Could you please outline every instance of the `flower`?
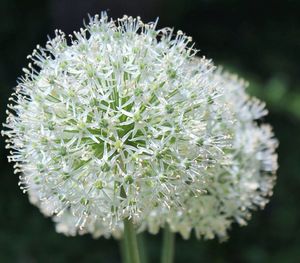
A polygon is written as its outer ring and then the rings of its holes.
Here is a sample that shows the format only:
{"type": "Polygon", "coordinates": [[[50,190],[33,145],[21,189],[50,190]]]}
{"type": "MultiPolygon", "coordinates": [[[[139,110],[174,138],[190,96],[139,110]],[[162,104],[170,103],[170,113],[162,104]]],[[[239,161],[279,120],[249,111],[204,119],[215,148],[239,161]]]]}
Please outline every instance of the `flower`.
{"type": "Polygon", "coordinates": [[[235,121],[232,125],[233,133],[232,147],[225,149],[228,160],[226,165],[218,163],[207,171],[208,181],[205,194],[192,196],[188,192],[184,195],[182,195],[181,208],[175,207],[169,210],[159,208],[151,212],[148,218],[148,222],[144,224],[144,228],[148,228],[150,232],[155,233],[167,222],[170,224],[172,231],[181,233],[184,238],[189,238],[192,229],[195,230],[196,237],[210,239],[214,238],[216,235],[222,240],[227,239],[227,232],[233,222],[236,222],[244,226],[251,215],[250,210],[258,208],[263,208],[272,194],[272,190],[276,179],[275,175],[277,168],[277,157],[275,150],[278,144],[270,126],[265,124],[260,125],[255,121],[268,114],[264,104],[255,98],[251,98],[245,91],[247,85],[243,80],[239,80],[236,76],[217,70],[213,76],[213,81],[215,81],[226,90],[225,94],[217,99],[219,103],[223,103],[229,107],[231,112],[235,117],[235,121]]]}
{"type": "Polygon", "coordinates": [[[55,37],[47,42],[46,47],[38,46],[29,57],[31,61],[10,100],[6,129],[2,134],[6,136],[7,148],[11,149],[9,160],[15,162],[15,172],[20,174],[20,188],[29,194],[30,201],[39,207],[42,213],[53,217],[58,231],[70,235],[90,233],[95,236],[118,237],[123,233],[123,219],[131,218],[140,231],[147,228],[154,233],[168,221],[173,231],[181,232],[186,238],[194,227],[198,236],[212,237],[216,234],[223,236],[233,219],[242,222],[248,215],[248,209],[266,202],[265,195],[270,193],[276,168],[274,149],[277,144],[267,126],[259,126],[255,122],[265,111],[262,104],[248,99],[242,84],[219,72],[209,59],[197,58],[189,37],[179,31],[175,35],[170,28],[156,29],[157,22],[144,24],[140,18],[124,17],[115,21],[108,18],[105,12],[90,18],[89,24],[68,39],[62,31],[55,31],[55,37]]]}

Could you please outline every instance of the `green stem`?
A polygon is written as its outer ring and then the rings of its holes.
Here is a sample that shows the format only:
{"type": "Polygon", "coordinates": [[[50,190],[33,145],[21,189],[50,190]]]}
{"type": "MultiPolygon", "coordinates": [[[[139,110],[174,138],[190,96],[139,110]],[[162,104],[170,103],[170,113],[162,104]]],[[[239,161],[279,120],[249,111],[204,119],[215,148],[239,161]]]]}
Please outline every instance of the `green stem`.
{"type": "Polygon", "coordinates": [[[119,242],[121,253],[122,263],[130,263],[129,255],[127,249],[126,251],[125,242],[125,238],[123,238],[120,240],[120,244],[119,242]]]}
{"type": "Polygon", "coordinates": [[[168,224],[166,224],[164,229],[163,236],[163,246],[162,250],[161,263],[171,263],[173,262],[174,254],[175,236],[173,232],[172,233],[168,224]]]}
{"type": "MultiPolygon", "coordinates": [[[[137,241],[136,233],[134,227],[134,225],[131,219],[125,218],[123,221],[124,226],[123,247],[122,252],[123,262],[128,263],[140,263],[140,259],[137,241]]],[[[122,185],[120,191],[120,195],[122,198],[126,198],[126,194],[125,190],[123,186],[122,185]]]]}
{"type": "Polygon", "coordinates": [[[123,220],[124,226],[124,243],[125,257],[125,261],[126,263],[127,256],[130,263],[140,263],[140,260],[138,248],[136,235],[133,223],[131,222],[133,221],[127,218],[123,220]]]}
{"type": "Polygon", "coordinates": [[[140,255],[140,259],[141,263],[148,263],[146,246],[146,242],[145,233],[141,233],[137,235],[138,247],[140,255]]]}

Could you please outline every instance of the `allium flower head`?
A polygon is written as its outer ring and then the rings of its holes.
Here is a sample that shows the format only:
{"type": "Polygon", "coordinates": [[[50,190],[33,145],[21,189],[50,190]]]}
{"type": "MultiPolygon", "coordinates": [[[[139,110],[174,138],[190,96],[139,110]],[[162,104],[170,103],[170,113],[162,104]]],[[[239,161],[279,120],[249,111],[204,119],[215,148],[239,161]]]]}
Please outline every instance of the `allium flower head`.
{"type": "MultiPolygon", "coordinates": [[[[275,173],[277,169],[277,155],[274,153],[278,143],[273,134],[271,127],[265,124],[259,126],[256,121],[267,114],[264,103],[260,102],[258,99],[249,97],[245,91],[247,84],[235,76],[216,70],[213,79],[226,90],[225,94],[216,99],[222,104],[227,105],[234,116],[235,120],[232,126],[232,147],[224,149],[227,159],[227,164],[218,163],[212,167],[209,167],[206,172],[207,181],[206,188],[206,194],[192,196],[187,192],[181,196],[182,207],[174,207],[170,210],[158,208],[152,211],[147,220],[148,222],[143,226],[149,228],[150,232],[156,233],[167,221],[170,225],[172,230],[181,233],[184,238],[188,238],[193,228],[198,238],[203,237],[207,239],[213,238],[217,235],[222,240],[227,238],[227,230],[234,221],[244,226],[251,215],[249,210],[264,207],[268,201],[269,196],[273,194],[272,190],[275,182],[275,173]]],[[[197,63],[201,62],[196,60],[197,63]]]]}
{"type": "Polygon", "coordinates": [[[250,100],[245,93],[243,84],[219,72],[209,60],[196,58],[191,39],[179,31],[175,34],[171,28],[156,29],[156,23],[144,24],[140,19],[125,16],[115,21],[111,20],[104,14],[90,18],[89,24],[68,39],[62,31],[56,31],[54,38],[49,40],[44,48],[38,46],[29,57],[31,61],[11,98],[10,109],[3,134],[7,136],[7,147],[11,149],[9,160],[15,162],[15,172],[20,174],[20,185],[24,192],[28,192],[31,201],[38,206],[45,215],[53,216],[58,231],[71,235],[89,232],[96,236],[119,236],[122,232],[122,220],[130,217],[141,231],[146,228],[154,233],[168,221],[173,231],[179,231],[186,237],[194,227],[198,236],[212,237],[216,234],[223,236],[233,219],[243,223],[248,216],[248,208],[263,205],[274,184],[272,175],[276,169],[274,150],[276,143],[268,126],[260,127],[253,121],[265,113],[264,107],[258,102],[250,100]]]}

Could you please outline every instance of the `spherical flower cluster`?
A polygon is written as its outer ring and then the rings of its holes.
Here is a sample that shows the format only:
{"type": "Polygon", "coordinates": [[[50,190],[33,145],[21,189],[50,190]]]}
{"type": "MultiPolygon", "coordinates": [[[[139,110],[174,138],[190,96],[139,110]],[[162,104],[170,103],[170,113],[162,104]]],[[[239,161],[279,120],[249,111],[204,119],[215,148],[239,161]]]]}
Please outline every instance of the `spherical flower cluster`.
{"type": "Polygon", "coordinates": [[[44,48],[38,46],[29,57],[31,61],[10,100],[6,129],[3,133],[7,138],[7,148],[12,149],[8,160],[15,162],[15,172],[20,174],[20,185],[24,192],[28,192],[30,200],[47,216],[52,216],[57,225],[57,231],[70,235],[90,233],[96,236],[121,236],[124,218],[131,218],[140,232],[146,229],[154,233],[167,222],[173,231],[179,232],[186,238],[194,228],[197,235],[206,237],[223,236],[233,220],[242,223],[249,217],[249,209],[264,205],[273,187],[276,168],[275,140],[269,126],[260,126],[254,121],[265,114],[264,105],[246,95],[243,83],[219,71],[210,60],[197,58],[189,37],[179,31],[175,34],[171,28],[156,29],[156,23],[144,24],[140,19],[125,16],[115,21],[110,19],[104,14],[90,18],[89,24],[68,39],[62,31],[56,31],[54,38],[49,40],[44,48]]]}
{"type": "Polygon", "coordinates": [[[255,98],[252,98],[245,93],[246,83],[235,76],[217,70],[212,78],[226,90],[225,94],[217,99],[220,104],[224,103],[230,108],[230,112],[234,115],[235,120],[232,126],[233,134],[232,147],[225,150],[228,161],[226,165],[218,163],[213,167],[208,169],[206,175],[208,183],[206,189],[207,193],[203,195],[191,196],[188,192],[182,196],[182,206],[168,210],[159,208],[152,211],[148,218],[148,222],[143,225],[149,228],[150,232],[155,233],[167,222],[170,224],[172,230],[180,233],[185,238],[189,237],[192,229],[194,229],[197,238],[213,239],[216,235],[222,240],[227,239],[227,230],[234,221],[244,226],[251,215],[249,210],[264,207],[268,201],[268,197],[272,195],[272,191],[275,181],[275,173],[277,169],[277,155],[274,153],[278,143],[274,136],[272,129],[268,124],[258,125],[256,121],[267,114],[264,103],[255,98]]]}

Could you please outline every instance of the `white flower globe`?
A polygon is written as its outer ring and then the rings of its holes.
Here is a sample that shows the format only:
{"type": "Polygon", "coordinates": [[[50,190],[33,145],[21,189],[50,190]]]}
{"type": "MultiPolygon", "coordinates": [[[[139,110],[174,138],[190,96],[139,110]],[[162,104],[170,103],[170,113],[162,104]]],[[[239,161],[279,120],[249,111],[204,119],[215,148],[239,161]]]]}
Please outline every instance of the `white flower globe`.
{"type": "Polygon", "coordinates": [[[57,231],[70,235],[89,233],[95,236],[122,236],[124,218],[131,218],[139,232],[147,229],[154,234],[168,222],[173,232],[180,232],[186,239],[194,228],[198,237],[212,238],[216,235],[223,237],[234,220],[243,223],[249,216],[249,209],[264,205],[274,185],[274,176],[277,166],[275,150],[277,143],[268,126],[259,126],[255,121],[266,113],[262,104],[246,95],[243,83],[219,71],[210,60],[197,58],[189,37],[178,31],[175,35],[170,28],[156,29],[156,23],[144,24],[140,19],[125,16],[115,21],[110,19],[104,14],[90,18],[89,24],[68,39],[62,31],[56,31],[54,38],[49,40],[44,48],[39,46],[29,57],[31,61],[10,100],[6,129],[1,133],[7,137],[7,148],[12,149],[8,160],[15,162],[15,172],[20,174],[21,189],[29,194],[30,199],[46,216],[52,216],[57,225],[57,231]]]}

